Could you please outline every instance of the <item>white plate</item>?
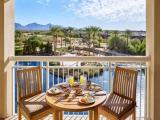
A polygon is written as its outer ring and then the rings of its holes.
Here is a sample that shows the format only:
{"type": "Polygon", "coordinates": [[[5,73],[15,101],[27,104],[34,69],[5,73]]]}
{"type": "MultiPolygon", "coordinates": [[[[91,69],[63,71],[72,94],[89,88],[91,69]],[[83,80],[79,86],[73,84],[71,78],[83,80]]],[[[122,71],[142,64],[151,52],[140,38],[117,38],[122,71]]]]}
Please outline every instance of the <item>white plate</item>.
{"type": "Polygon", "coordinates": [[[48,90],[47,93],[54,95],[60,94],[62,91],[60,89],[56,88],[52,88],[48,90]]]}
{"type": "Polygon", "coordinates": [[[101,91],[101,87],[97,85],[91,85],[91,90],[96,91],[96,92],[101,91]]]}
{"type": "Polygon", "coordinates": [[[81,101],[83,97],[79,99],[79,103],[84,104],[91,104],[95,102],[95,98],[93,97],[94,98],[90,101],[86,102],[81,101]]]}

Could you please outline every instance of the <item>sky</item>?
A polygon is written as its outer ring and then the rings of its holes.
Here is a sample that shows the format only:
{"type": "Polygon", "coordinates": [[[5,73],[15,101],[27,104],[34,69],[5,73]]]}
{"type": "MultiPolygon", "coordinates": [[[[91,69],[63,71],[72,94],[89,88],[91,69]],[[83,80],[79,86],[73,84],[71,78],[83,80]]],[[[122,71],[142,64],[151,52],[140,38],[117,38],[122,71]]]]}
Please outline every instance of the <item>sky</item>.
{"type": "Polygon", "coordinates": [[[23,25],[24,25],[35,22],[41,24],[46,24],[50,23],[56,25],[60,25],[66,27],[70,26],[78,28],[81,28],[89,26],[98,26],[102,28],[102,29],[113,30],[124,30],[128,29],[133,30],[146,30],[146,0],[15,0],[15,22],[19,23],[23,25]]]}

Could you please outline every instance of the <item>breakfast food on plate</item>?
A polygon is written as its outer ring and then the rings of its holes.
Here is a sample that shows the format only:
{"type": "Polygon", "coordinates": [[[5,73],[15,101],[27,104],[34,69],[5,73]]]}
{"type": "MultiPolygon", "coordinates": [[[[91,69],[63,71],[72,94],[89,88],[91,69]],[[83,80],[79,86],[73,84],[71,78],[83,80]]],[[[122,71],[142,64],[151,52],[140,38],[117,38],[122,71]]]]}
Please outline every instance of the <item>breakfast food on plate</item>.
{"type": "Polygon", "coordinates": [[[75,88],[75,94],[78,95],[82,94],[82,89],[81,88],[77,88],[76,90],[75,88]]]}
{"type": "Polygon", "coordinates": [[[91,88],[93,90],[96,92],[101,90],[101,87],[97,85],[92,85],[91,88]]]}
{"type": "Polygon", "coordinates": [[[80,99],[80,103],[88,104],[93,103],[95,102],[95,98],[91,95],[87,93],[88,94],[86,94],[80,99]]]}
{"type": "Polygon", "coordinates": [[[70,89],[66,89],[64,92],[64,93],[67,98],[70,94],[71,90],[70,89]]]}
{"type": "Polygon", "coordinates": [[[86,84],[88,89],[91,87],[91,81],[89,80],[88,79],[86,84]]]}
{"type": "Polygon", "coordinates": [[[72,86],[73,87],[78,87],[79,85],[79,83],[78,82],[74,82],[72,86]]]}

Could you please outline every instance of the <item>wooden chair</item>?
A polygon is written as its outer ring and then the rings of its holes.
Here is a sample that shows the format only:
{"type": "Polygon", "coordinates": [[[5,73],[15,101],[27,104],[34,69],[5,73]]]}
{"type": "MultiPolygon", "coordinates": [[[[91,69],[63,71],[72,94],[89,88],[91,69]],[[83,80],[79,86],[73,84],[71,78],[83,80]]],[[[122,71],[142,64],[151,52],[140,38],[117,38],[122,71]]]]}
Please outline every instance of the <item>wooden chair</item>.
{"type": "Polygon", "coordinates": [[[99,115],[101,114],[109,119],[114,120],[123,120],[130,116],[132,113],[132,120],[135,120],[136,118],[136,111],[135,113],[136,105],[136,94],[137,78],[138,72],[133,70],[117,67],[116,66],[115,71],[113,87],[113,92],[109,94],[108,98],[107,99],[103,104],[103,105],[99,107],[99,115]]]}
{"type": "Polygon", "coordinates": [[[17,73],[18,92],[18,120],[21,120],[21,115],[22,115],[28,120],[37,120],[46,116],[52,113],[53,115],[54,110],[49,106],[47,104],[45,100],[45,93],[42,92],[42,83],[41,74],[42,68],[40,67],[34,67],[36,68],[31,68],[22,70],[18,70],[17,73]]]}

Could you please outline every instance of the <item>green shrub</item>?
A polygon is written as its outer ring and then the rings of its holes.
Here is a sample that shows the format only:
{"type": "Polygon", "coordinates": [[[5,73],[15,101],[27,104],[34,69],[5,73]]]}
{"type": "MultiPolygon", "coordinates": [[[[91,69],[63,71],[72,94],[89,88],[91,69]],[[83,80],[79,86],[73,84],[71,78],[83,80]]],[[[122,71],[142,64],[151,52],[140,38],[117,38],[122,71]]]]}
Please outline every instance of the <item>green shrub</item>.
{"type": "Polygon", "coordinates": [[[145,55],[146,49],[146,42],[144,39],[143,41],[138,39],[135,39],[129,40],[128,44],[129,43],[127,47],[127,42],[125,38],[124,37],[120,37],[117,35],[115,36],[111,36],[109,40],[109,49],[114,50],[118,52],[127,53],[127,54],[136,55],[145,55]]]}
{"type": "Polygon", "coordinates": [[[23,55],[23,48],[16,48],[15,51],[15,55],[23,55]]]}
{"type": "Polygon", "coordinates": [[[109,49],[114,50],[118,52],[126,52],[127,48],[127,44],[126,40],[123,39],[118,36],[111,36],[109,40],[109,49]]]}
{"type": "Polygon", "coordinates": [[[34,36],[29,37],[25,42],[24,47],[24,54],[30,54],[28,55],[33,54],[35,54],[37,52],[37,48],[41,48],[40,47],[42,43],[42,41],[40,37],[34,36]]]}

